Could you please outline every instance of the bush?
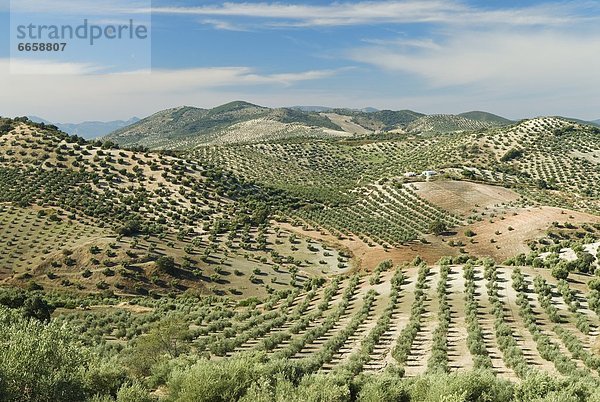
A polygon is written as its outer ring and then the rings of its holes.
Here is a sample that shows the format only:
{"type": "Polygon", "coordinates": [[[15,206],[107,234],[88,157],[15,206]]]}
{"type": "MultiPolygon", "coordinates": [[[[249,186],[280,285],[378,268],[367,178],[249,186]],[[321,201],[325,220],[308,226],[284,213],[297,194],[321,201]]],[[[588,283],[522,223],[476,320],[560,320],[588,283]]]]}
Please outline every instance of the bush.
{"type": "Polygon", "coordinates": [[[135,382],[131,384],[126,384],[121,387],[118,391],[116,402],[152,402],[153,400],[149,395],[148,391],[138,382],[135,382]]]}
{"type": "Polygon", "coordinates": [[[557,264],[552,270],[552,276],[560,280],[564,280],[568,279],[569,271],[565,265],[561,263],[557,264]]]}
{"type": "Polygon", "coordinates": [[[361,389],[357,397],[357,401],[362,402],[406,402],[410,401],[409,391],[406,383],[402,382],[396,374],[388,371],[379,375],[365,376],[364,380],[364,384],[361,384],[361,389]]]}
{"type": "Polygon", "coordinates": [[[507,162],[521,157],[523,155],[523,151],[518,149],[512,148],[503,155],[500,160],[503,162],[507,162]]]}
{"type": "Polygon", "coordinates": [[[252,355],[244,355],[239,357],[218,361],[200,361],[185,371],[175,371],[169,383],[170,393],[172,401],[192,401],[203,402],[237,401],[244,395],[246,391],[260,376],[259,359],[252,355]]]}
{"type": "Polygon", "coordinates": [[[157,269],[162,272],[170,274],[174,273],[175,269],[175,262],[173,257],[167,256],[162,256],[157,259],[156,264],[157,269]]]}
{"type": "MultiPolygon", "coordinates": [[[[67,402],[84,400],[93,394],[106,394],[106,385],[100,385],[100,389],[96,388],[97,383],[89,380],[91,372],[98,373],[102,370],[96,370],[92,354],[80,345],[73,336],[63,327],[54,322],[45,325],[39,321],[24,318],[17,312],[0,307],[0,346],[3,350],[0,354],[0,400],[13,401],[48,401],[67,402]]],[[[95,380],[103,382],[100,377],[95,380]]]]}
{"type": "Polygon", "coordinates": [[[434,234],[434,235],[438,236],[444,233],[448,230],[447,224],[445,222],[438,220],[434,220],[429,226],[429,232],[434,234]]]}

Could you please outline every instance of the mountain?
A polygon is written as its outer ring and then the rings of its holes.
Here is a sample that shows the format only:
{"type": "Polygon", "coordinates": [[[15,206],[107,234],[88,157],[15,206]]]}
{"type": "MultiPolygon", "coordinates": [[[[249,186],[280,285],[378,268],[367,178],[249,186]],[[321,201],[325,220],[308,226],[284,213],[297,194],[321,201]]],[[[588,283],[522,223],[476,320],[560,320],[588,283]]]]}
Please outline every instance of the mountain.
{"type": "Polygon", "coordinates": [[[241,101],[236,101],[211,109],[203,109],[187,106],[161,111],[130,126],[117,130],[104,138],[124,146],[139,145],[155,149],[184,149],[206,144],[215,144],[252,142],[293,138],[324,138],[347,135],[339,126],[326,117],[316,112],[308,112],[287,108],[273,109],[241,101]]]}
{"type": "Polygon", "coordinates": [[[269,108],[242,101],[235,101],[211,109],[207,109],[185,106],[165,110],[110,133],[104,138],[122,146],[129,147],[141,146],[153,149],[187,150],[200,146],[239,143],[253,143],[294,139],[312,138],[321,139],[358,136],[366,136],[383,133],[396,134],[446,133],[470,131],[509,126],[515,122],[498,115],[483,111],[470,111],[456,115],[448,114],[435,114],[429,115],[410,110],[379,110],[372,108],[357,110],[319,106],[296,106],[288,108],[269,108]]]}
{"type": "Polygon", "coordinates": [[[394,111],[389,110],[368,112],[312,106],[303,106],[291,108],[268,108],[241,101],[236,101],[210,109],[204,109],[187,106],[164,110],[154,114],[131,125],[112,132],[104,138],[125,147],[142,146],[152,149],[187,149],[202,145],[217,144],[244,143],[305,138],[323,138],[346,137],[354,135],[366,135],[376,132],[389,131],[403,127],[418,118],[425,115],[410,110],[394,111]]]}
{"type": "Polygon", "coordinates": [[[92,139],[101,137],[121,128],[128,126],[137,122],[141,119],[134,117],[126,121],[122,120],[110,121],[106,122],[96,121],[88,121],[80,123],[54,123],[42,118],[35,116],[29,116],[29,119],[34,122],[54,125],[63,131],[71,135],[76,135],[88,139],[92,139]]]}
{"type": "Polygon", "coordinates": [[[373,132],[385,132],[400,129],[418,118],[425,116],[424,114],[408,110],[393,111],[389,110],[359,111],[354,111],[346,109],[336,109],[332,110],[337,114],[351,117],[352,122],[359,125],[364,128],[373,132]]]}
{"type": "Polygon", "coordinates": [[[513,121],[497,115],[488,112],[480,111],[471,111],[469,112],[462,113],[458,115],[469,119],[478,121],[496,123],[503,125],[509,124],[513,123],[513,121]]]}

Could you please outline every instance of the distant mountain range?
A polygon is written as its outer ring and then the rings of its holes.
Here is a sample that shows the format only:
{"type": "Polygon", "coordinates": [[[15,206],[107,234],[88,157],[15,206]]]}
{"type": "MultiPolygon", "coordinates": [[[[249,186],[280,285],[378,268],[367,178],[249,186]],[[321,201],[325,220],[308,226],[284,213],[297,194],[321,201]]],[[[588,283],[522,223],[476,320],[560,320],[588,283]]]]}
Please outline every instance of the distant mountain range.
{"type": "Polygon", "coordinates": [[[202,145],[287,140],[293,138],[326,138],[387,133],[396,134],[416,134],[426,132],[449,132],[470,130],[501,126],[513,123],[512,121],[490,113],[479,111],[468,112],[460,115],[427,115],[409,110],[392,111],[369,108],[361,110],[339,109],[320,106],[299,106],[287,108],[269,108],[241,101],[236,101],[211,109],[204,109],[186,106],[161,111],[128,126],[115,131],[104,138],[124,146],[142,146],[154,149],[188,149],[202,145]]]}
{"type": "Polygon", "coordinates": [[[97,121],[88,121],[80,123],[55,123],[36,116],[28,116],[31,121],[39,123],[50,124],[57,126],[60,130],[72,135],[76,135],[88,139],[92,139],[104,136],[114,131],[138,122],[141,119],[134,117],[125,121],[121,120],[105,122],[97,121]]]}

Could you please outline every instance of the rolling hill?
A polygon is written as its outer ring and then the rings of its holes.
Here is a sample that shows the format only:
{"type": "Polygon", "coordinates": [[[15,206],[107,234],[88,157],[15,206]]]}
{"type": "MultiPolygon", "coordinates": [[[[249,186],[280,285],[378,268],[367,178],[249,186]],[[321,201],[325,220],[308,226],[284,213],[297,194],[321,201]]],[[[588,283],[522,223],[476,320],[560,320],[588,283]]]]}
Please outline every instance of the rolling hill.
{"type": "MultiPolygon", "coordinates": [[[[54,372],[65,367],[81,377],[81,395],[113,401],[116,394],[172,400],[217,400],[226,393],[236,400],[367,400],[422,400],[469,400],[470,391],[489,400],[590,400],[600,387],[600,284],[597,278],[600,259],[600,128],[557,117],[541,117],[508,123],[481,112],[427,116],[408,111],[364,113],[335,110],[318,113],[266,108],[237,101],[214,109],[179,108],[157,113],[105,141],[89,141],[25,119],[0,119],[0,339],[11,361],[24,361],[22,350],[40,354],[52,351],[54,359],[41,359],[54,372]],[[289,127],[307,127],[328,135],[289,134],[289,127]],[[78,357],[73,368],[55,356],[78,357]],[[177,148],[166,151],[138,149],[144,140],[147,147],[177,148]]],[[[36,382],[13,375],[8,385],[36,382]]],[[[2,392],[18,397],[20,388],[2,388],[2,392]]],[[[30,373],[29,360],[19,372],[30,373]]]]}
{"type": "MultiPolygon", "coordinates": [[[[292,274],[294,282],[301,284],[317,273],[321,275],[327,268],[316,269],[318,259],[334,266],[333,261],[346,261],[338,252],[324,250],[308,256],[303,248],[276,245],[277,253],[268,254],[260,244],[288,236],[284,230],[276,233],[264,226],[271,209],[278,205],[292,206],[297,201],[278,192],[246,183],[200,162],[175,157],[167,154],[127,151],[84,140],[25,120],[1,120],[0,125],[0,225],[2,229],[0,253],[0,282],[25,286],[39,286],[49,289],[76,290],[83,293],[110,289],[120,294],[179,293],[189,288],[206,293],[228,293],[236,297],[264,296],[268,289],[286,288],[292,274]],[[158,268],[157,262],[164,256],[172,257],[174,265],[165,272],[158,268]],[[273,282],[267,273],[273,259],[280,265],[273,282]],[[229,244],[228,251],[217,246],[223,240],[229,244]],[[221,264],[235,267],[235,274],[221,264]],[[261,273],[254,279],[253,270],[261,273]],[[252,258],[243,254],[253,252],[252,258]],[[286,266],[293,267],[291,275],[286,266]],[[238,233],[224,238],[227,233],[238,233]]],[[[290,244],[304,244],[300,240],[290,244]]]]}
{"type": "Polygon", "coordinates": [[[491,113],[480,111],[472,111],[470,112],[460,113],[458,116],[464,117],[468,119],[477,121],[486,122],[496,123],[500,125],[507,125],[513,123],[513,121],[497,115],[491,113]]]}
{"type": "Polygon", "coordinates": [[[361,111],[320,107],[267,108],[240,101],[237,101],[211,109],[201,109],[187,106],[161,111],[138,122],[118,130],[106,136],[105,139],[126,147],[140,146],[152,149],[161,149],[184,150],[204,145],[265,142],[270,141],[302,140],[307,138],[326,139],[386,133],[408,133],[417,134],[425,132],[433,132],[444,133],[500,126],[512,123],[508,120],[486,112],[469,112],[462,115],[427,115],[409,110],[392,111],[388,110],[377,110],[361,111]]]}
{"type": "Polygon", "coordinates": [[[423,116],[409,123],[405,130],[410,133],[444,133],[464,131],[472,131],[505,125],[511,122],[507,120],[499,120],[492,115],[481,112],[470,112],[465,115],[473,117],[471,118],[462,115],[433,115],[423,116]]]}
{"type": "Polygon", "coordinates": [[[199,145],[215,143],[252,142],[263,140],[272,140],[309,137],[324,138],[345,135],[342,129],[328,119],[315,112],[306,112],[290,109],[271,109],[244,102],[233,102],[211,109],[201,109],[190,107],[182,107],[159,112],[132,125],[112,133],[104,138],[124,146],[142,146],[154,149],[188,149],[199,145]]]}

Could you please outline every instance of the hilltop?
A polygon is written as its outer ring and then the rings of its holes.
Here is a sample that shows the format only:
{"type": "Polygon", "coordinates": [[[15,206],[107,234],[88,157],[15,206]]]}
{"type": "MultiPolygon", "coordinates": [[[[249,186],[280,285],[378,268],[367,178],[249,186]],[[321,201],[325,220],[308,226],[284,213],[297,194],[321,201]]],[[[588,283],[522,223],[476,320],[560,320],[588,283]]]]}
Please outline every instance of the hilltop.
{"type": "Polygon", "coordinates": [[[505,118],[488,112],[480,111],[470,111],[472,112],[467,112],[457,115],[463,117],[473,120],[480,121],[485,121],[493,123],[497,123],[501,125],[505,125],[510,124],[515,122],[505,118]]]}
{"type": "Polygon", "coordinates": [[[339,126],[315,112],[304,112],[292,109],[271,109],[244,102],[236,101],[211,109],[202,109],[191,107],[180,107],[159,112],[132,125],[110,134],[104,138],[124,146],[142,146],[150,148],[188,149],[198,145],[216,143],[251,142],[292,138],[300,138],[313,137],[322,138],[339,136],[345,134],[339,126]]]}
{"type": "Polygon", "coordinates": [[[153,149],[167,149],[184,150],[206,145],[296,140],[341,138],[386,133],[410,133],[435,132],[444,133],[501,126],[512,122],[498,116],[483,112],[469,112],[462,115],[428,115],[408,110],[393,111],[389,110],[378,110],[360,111],[320,107],[268,108],[241,101],[236,101],[211,109],[202,109],[187,106],[161,111],[140,121],[109,134],[104,138],[123,146],[141,146],[153,149]]]}

